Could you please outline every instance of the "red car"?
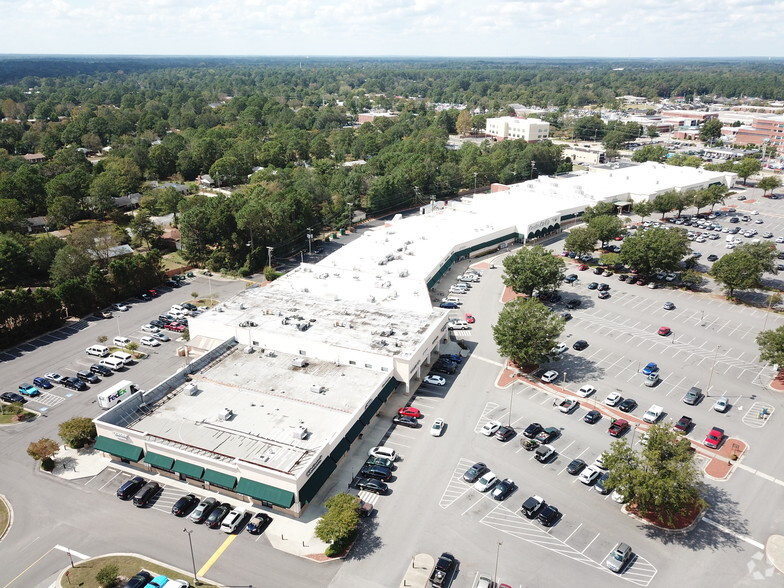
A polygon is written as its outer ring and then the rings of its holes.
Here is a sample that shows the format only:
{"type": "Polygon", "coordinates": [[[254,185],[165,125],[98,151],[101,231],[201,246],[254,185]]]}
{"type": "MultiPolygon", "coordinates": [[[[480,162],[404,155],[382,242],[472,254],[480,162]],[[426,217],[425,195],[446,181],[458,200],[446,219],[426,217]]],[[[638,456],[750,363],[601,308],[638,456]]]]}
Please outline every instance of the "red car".
{"type": "Polygon", "coordinates": [[[465,319],[467,323],[471,324],[475,323],[475,318],[472,314],[468,313],[465,314],[465,319]]]}
{"type": "Polygon", "coordinates": [[[580,264],[582,265],[578,266],[578,270],[583,271],[588,270],[589,268],[589,266],[585,264],[580,264]]]}
{"type": "Polygon", "coordinates": [[[158,297],[159,295],[159,293],[154,289],[149,289],[148,292],[150,296],[154,297],[158,297]]]}
{"type": "Polygon", "coordinates": [[[717,449],[721,443],[724,437],[724,432],[722,428],[713,427],[706,437],[703,443],[706,447],[717,449]]]}
{"type": "Polygon", "coordinates": [[[185,326],[179,323],[171,323],[169,324],[163,325],[165,329],[176,332],[182,332],[185,330],[185,326]]]}
{"type": "Polygon", "coordinates": [[[669,327],[663,326],[658,329],[658,335],[662,336],[666,336],[670,335],[672,331],[669,327]]]}
{"type": "Polygon", "coordinates": [[[608,430],[609,434],[614,437],[618,437],[622,435],[625,431],[629,429],[630,426],[627,420],[621,419],[614,419],[608,430]]]}
{"type": "Polygon", "coordinates": [[[409,406],[398,409],[398,415],[404,416],[408,416],[416,418],[420,418],[423,416],[419,409],[409,406]]]}

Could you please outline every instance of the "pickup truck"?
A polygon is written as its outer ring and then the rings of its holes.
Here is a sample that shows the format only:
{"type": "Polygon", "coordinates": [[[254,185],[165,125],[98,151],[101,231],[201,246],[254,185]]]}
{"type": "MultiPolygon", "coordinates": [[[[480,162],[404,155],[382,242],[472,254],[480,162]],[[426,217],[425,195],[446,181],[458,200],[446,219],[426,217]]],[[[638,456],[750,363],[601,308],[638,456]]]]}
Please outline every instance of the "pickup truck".
{"type": "Polygon", "coordinates": [[[642,418],[646,422],[651,424],[656,423],[661,416],[664,410],[663,407],[654,404],[645,412],[642,418]]]}
{"type": "Polygon", "coordinates": [[[444,552],[438,559],[429,580],[430,580],[431,586],[436,587],[442,586],[447,578],[455,563],[455,559],[451,554],[444,552]]]}
{"type": "Polygon", "coordinates": [[[568,414],[575,410],[579,407],[579,401],[572,399],[565,399],[557,404],[559,411],[563,413],[568,414]]]}

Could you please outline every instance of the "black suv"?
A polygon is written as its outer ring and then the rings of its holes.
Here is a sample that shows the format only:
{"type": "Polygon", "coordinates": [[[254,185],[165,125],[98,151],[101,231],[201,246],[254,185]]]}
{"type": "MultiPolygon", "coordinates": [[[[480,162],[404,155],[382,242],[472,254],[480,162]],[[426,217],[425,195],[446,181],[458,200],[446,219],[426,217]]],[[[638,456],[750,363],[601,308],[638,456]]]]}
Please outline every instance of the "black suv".
{"type": "Polygon", "coordinates": [[[160,489],[160,485],[155,482],[149,482],[138,491],[137,491],[133,498],[133,504],[137,507],[144,507],[153,499],[160,489]]]}
{"type": "Polygon", "coordinates": [[[74,377],[66,377],[59,383],[67,388],[79,391],[83,391],[89,389],[86,383],[79,379],[74,377]]]}
{"type": "Polygon", "coordinates": [[[419,428],[419,423],[417,419],[413,417],[405,415],[396,415],[393,419],[393,423],[404,426],[412,428],[419,428]]]}
{"type": "Polygon", "coordinates": [[[578,299],[571,299],[566,303],[566,307],[569,309],[573,309],[578,308],[581,306],[581,301],[578,299]]]}
{"type": "Polygon", "coordinates": [[[358,474],[363,477],[381,480],[386,482],[392,477],[392,473],[390,469],[382,466],[372,466],[364,465],[358,474]]]}
{"type": "Polygon", "coordinates": [[[146,483],[145,479],[139,476],[137,476],[130,480],[125,482],[117,489],[116,493],[117,497],[124,500],[128,500],[135,495],[137,491],[141,489],[146,483]]]}
{"type": "Polygon", "coordinates": [[[112,375],[113,373],[111,369],[107,367],[100,364],[91,364],[89,371],[94,374],[99,374],[100,376],[107,377],[112,375]]]}
{"type": "Polygon", "coordinates": [[[145,571],[141,571],[134,576],[125,584],[123,588],[142,588],[146,586],[153,580],[153,576],[149,573],[145,571]]]}
{"type": "Polygon", "coordinates": [[[100,383],[100,379],[92,372],[87,370],[78,371],[76,375],[78,379],[88,384],[95,384],[100,383]]]}

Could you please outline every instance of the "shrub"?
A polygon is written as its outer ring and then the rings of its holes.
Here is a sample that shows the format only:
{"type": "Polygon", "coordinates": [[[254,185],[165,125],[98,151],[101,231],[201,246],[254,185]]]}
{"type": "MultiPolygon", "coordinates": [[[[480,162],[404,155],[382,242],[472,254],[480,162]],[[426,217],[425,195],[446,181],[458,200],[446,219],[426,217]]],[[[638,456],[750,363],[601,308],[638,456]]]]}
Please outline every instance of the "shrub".
{"type": "Polygon", "coordinates": [[[45,471],[50,472],[54,469],[55,465],[55,463],[53,459],[49,457],[47,457],[41,460],[41,469],[45,471]]]}
{"type": "Polygon", "coordinates": [[[97,582],[104,588],[111,588],[117,584],[119,569],[117,565],[110,564],[101,568],[95,576],[97,582]]]}
{"type": "Polygon", "coordinates": [[[329,545],[325,551],[325,555],[328,557],[336,557],[343,553],[356,539],[359,531],[355,529],[347,536],[339,539],[329,545]]]}

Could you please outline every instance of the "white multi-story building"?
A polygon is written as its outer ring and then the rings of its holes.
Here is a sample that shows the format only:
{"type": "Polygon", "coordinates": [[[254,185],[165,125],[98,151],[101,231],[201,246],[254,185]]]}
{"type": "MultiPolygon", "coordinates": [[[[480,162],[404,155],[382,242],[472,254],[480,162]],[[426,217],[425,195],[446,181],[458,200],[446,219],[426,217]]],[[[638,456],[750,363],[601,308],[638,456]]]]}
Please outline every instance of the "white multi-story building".
{"type": "Polygon", "coordinates": [[[544,140],[549,137],[549,123],[536,118],[520,118],[508,116],[496,118],[488,118],[486,122],[486,134],[492,137],[496,140],[515,140],[520,139],[530,142],[535,142],[544,140]]]}

